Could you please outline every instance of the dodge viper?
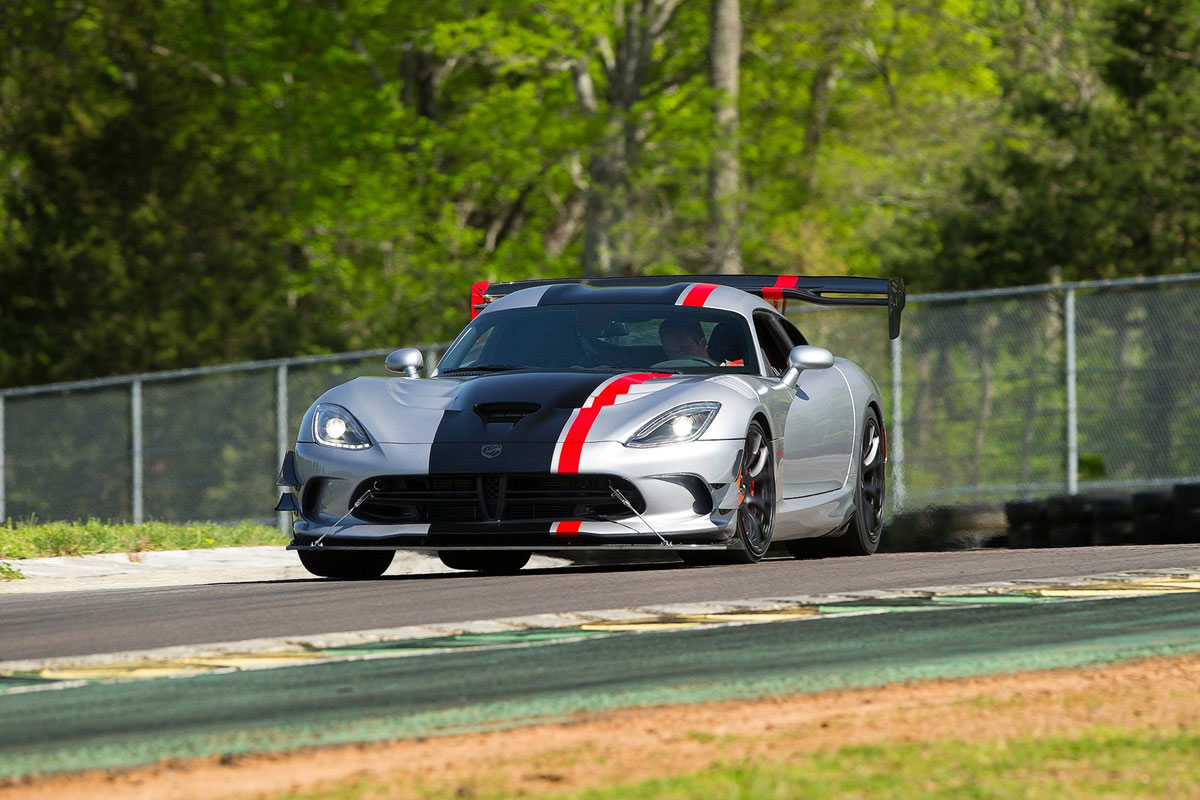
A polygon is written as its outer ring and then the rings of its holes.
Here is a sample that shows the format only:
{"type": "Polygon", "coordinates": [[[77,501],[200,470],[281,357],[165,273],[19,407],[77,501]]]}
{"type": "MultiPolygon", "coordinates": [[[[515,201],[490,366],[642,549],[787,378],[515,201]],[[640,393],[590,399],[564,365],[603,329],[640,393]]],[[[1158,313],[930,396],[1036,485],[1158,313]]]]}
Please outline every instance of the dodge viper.
{"type": "Polygon", "coordinates": [[[385,359],[391,378],[360,377],[328,390],[309,408],[276,480],[285,490],[276,509],[293,512],[293,548],[310,573],[331,578],[378,578],[399,549],[434,550],[450,568],[500,573],[517,571],[537,552],[621,549],[670,551],[689,564],[757,562],[775,540],[799,557],[816,547],[867,555],[877,550],[883,529],[887,449],[882,398],[877,384],[857,365],[811,343],[778,308],[793,300],[829,305],[887,305],[891,337],[897,336],[905,297],[902,280],[781,276],[657,276],[653,277],[478,283],[472,289],[471,318],[426,379],[419,349],[399,348],[385,359]]]}

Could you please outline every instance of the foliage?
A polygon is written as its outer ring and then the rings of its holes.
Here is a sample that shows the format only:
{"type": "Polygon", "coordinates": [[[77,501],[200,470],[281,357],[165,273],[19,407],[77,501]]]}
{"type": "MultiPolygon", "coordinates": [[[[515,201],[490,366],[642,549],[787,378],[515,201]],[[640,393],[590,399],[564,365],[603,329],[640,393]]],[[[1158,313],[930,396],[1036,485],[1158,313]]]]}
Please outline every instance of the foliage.
{"type": "Polygon", "coordinates": [[[895,259],[912,277],[954,288],[1190,271],[1200,253],[1200,84],[1200,3],[1188,0],[1149,5],[1122,0],[1079,5],[1063,0],[1046,5],[1049,12],[1032,28],[1023,12],[1003,6],[996,13],[998,41],[1012,57],[996,67],[1003,87],[1008,124],[997,127],[983,147],[980,161],[964,171],[959,191],[947,202],[927,209],[913,224],[898,232],[891,244],[895,259]]]}
{"type": "Polygon", "coordinates": [[[211,523],[170,524],[152,521],[141,525],[109,523],[90,519],[82,522],[36,522],[14,523],[10,520],[0,527],[0,557],[10,559],[187,549],[210,549],[220,547],[262,545],[283,545],[286,541],[276,528],[255,523],[241,523],[226,525],[211,523]]]}
{"type": "MultiPolygon", "coordinates": [[[[708,84],[709,4],[656,0],[471,0],[439,5],[401,0],[256,3],[249,0],[15,0],[0,7],[0,283],[13,289],[0,294],[0,386],[247,359],[444,340],[461,326],[471,281],[579,274],[582,269],[663,272],[704,270],[710,262],[707,176],[714,149],[713,93],[708,84]]],[[[1198,247],[1199,0],[1171,0],[1151,7],[1125,0],[974,3],[958,0],[799,3],[792,0],[744,0],[740,88],[742,261],[748,271],[907,275],[919,290],[1187,270],[1198,247]]]]}

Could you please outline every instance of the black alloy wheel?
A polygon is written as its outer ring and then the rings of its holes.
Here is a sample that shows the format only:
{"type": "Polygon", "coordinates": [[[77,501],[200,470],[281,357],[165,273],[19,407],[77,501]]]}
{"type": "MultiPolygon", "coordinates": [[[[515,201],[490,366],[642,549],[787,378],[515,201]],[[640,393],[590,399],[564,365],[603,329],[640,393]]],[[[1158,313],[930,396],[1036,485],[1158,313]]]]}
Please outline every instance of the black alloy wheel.
{"type": "Polygon", "coordinates": [[[859,449],[859,476],[855,496],[855,514],[846,533],[840,539],[846,555],[870,555],[877,551],[882,536],[886,481],[886,465],[884,435],[878,412],[872,407],[868,407],[859,449]]]}
{"type": "Polygon", "coordinates": [[[528,551],[509,551],[505,550],[489,551],[474,551],[444,550],[437,553],[444,565],[453,569],[480,572],[486,574],[511,574],[517,572],[526,565],[532,554],[528,551]]]}
{"type": "Polygon", "coordinates": [[[760,424],[756,420],[750,424],[742,454],[741,466],[736,482],[740,500],[736,513],[736,549],[720,551],[679,552],[680,557],[688,564],[703,565],[718,563],[755,563],[762,559],[771,544],[776,503],[775,463],[771,442],[760,424]]]}
{"type": "Polygon", "coordinates": [[[328,550],[298,550],[301,563],[309,572],[320,577],[340,579],[353,579],[358,580],[379,578],[391,564],[395,553],[390,550],[348,550],[330,549],[328,550]]]}

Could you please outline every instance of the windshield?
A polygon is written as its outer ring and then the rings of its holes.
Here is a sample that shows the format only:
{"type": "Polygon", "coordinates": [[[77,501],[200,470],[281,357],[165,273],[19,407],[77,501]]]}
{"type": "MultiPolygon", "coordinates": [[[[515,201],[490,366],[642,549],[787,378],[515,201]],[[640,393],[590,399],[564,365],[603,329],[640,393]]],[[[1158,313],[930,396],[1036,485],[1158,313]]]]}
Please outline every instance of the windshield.
{"type": "Polygon", "coordinates": [[[736,313],[710,309],[644,304],[591,303],[569,306],[547,306],[514,309],[481,314],[458,337],[439,364],[438,374],[447,375],[529,368],[536,369],[622,371],[653,369],[666,372],[760,374],[748,324],[736,313]]]}

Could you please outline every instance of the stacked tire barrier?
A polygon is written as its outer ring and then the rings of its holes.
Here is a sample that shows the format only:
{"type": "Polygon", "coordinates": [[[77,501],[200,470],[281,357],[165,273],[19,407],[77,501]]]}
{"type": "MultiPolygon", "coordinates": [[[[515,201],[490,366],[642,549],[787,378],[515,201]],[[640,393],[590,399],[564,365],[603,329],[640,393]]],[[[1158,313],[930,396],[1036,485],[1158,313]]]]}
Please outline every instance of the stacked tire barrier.
{"type": "Polygon", "coordinates": [[[1200,484],[1179,484],[1169,490],[1147,491],[1121,495],[1061,495],[1038,500],[1014,500],[1005,503],[1005,515],[1008,527],[1006,545],[1011,548],[1187,543],[1200,542],[1200,484]]]}

